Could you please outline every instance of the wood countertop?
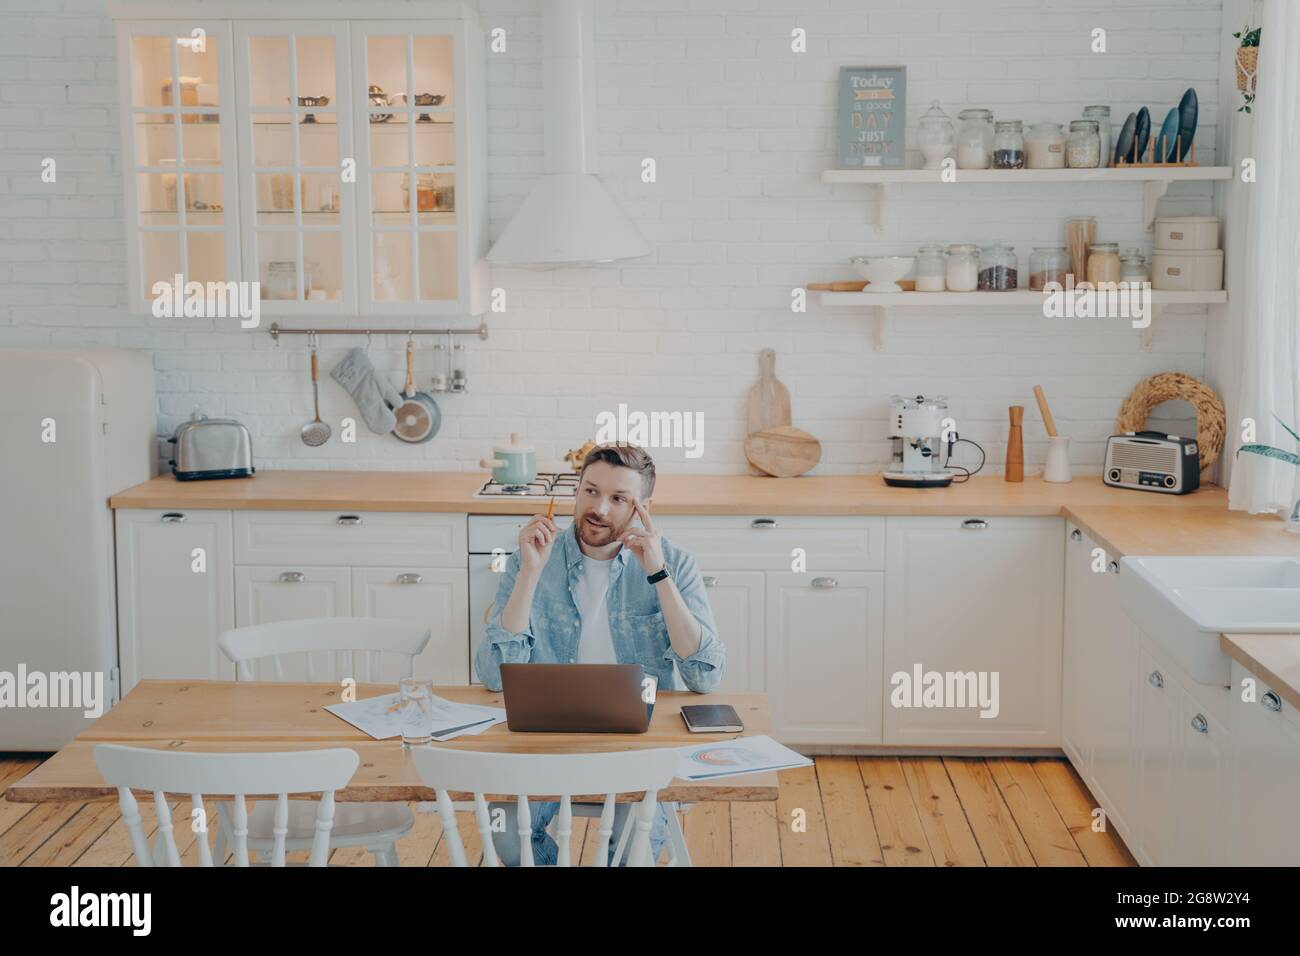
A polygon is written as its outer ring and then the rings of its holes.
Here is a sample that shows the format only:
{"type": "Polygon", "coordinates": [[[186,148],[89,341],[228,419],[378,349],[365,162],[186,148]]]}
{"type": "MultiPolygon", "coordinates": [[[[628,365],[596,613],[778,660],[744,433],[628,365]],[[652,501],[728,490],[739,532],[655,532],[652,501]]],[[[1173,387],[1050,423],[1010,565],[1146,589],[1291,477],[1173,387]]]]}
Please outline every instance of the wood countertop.
{"type": "Polygon", "coordinates": [[[1220,634],[1220,648],[1251,673],[1277,692],[1291,706],[1300,711],[1300,634],[1233,634],[1220,634]]]}
{"type": "MultiPolygon", "coordinates": [[[[877,474],[846,476],[812,476],[785,479],[739,475],[660,475],[653,500],[653,512],[672,515],[814,515],[1063,516],[1079,525],[1113,556],[1197,554],[1300,554],[1300,542],[1282,533],[1280,521],[1272,516],[1228,512],[1225,489],[1209,485],[1188,496],[1171,496],[1110,488],[1094,475],[1059,485],[1031,476],[1022,483],[1008,483],[996,476],[983,476],[943,489],[904,489],[887,487],[877,474]]],[[[481,499],[473,496],[487,478],[486,473],[267,470],[250,479],[179,482],[166,474],[112,496],[110,506],[120,509],[336,510],[495,514],[527,514],[544,512],[548,499],[481,499]]],[[[572,504],[559,499],[558,513],[572,513],[572,504]]]]}

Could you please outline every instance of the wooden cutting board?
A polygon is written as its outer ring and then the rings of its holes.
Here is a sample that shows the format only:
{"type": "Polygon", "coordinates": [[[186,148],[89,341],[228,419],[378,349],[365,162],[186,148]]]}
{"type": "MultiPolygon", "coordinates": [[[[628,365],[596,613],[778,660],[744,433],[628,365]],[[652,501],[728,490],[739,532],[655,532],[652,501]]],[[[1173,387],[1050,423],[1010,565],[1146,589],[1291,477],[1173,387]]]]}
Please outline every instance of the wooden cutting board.
{"type": "MultiPolygon", "coordinates": [[[[747,400],[747,436],[764,430],[792,424],[789,390],[774,376],[775,352],[771,349],[764,349],[759,354],[760,378],[751,388],[747,400]]],[[[750,474],[765,473],[751,464],[750,474]]]]}
{"type": "Polygon", "coordinates": [[[822,448],[819,441],[809,433],[789,426],[779,426],[750,434],[745,441],[744,449],[747,458],[751,464],[762,472],[777,477],[793,477],[810,471],[820,460],[822,448]]]}

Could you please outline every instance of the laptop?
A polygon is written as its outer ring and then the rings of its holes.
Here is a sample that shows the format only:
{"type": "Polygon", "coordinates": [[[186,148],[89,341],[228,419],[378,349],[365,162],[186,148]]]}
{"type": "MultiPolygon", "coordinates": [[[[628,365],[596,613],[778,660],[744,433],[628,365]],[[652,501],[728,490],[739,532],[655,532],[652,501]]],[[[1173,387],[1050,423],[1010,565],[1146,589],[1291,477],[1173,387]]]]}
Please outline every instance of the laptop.
{"type": "Polygon", "coordinates": [[[500,665],[508,729],[512,732],[587,733],[645,733],[655,704],[643,700],[644,669],[641,664],[554,664],[531,663],[500,665]]]}

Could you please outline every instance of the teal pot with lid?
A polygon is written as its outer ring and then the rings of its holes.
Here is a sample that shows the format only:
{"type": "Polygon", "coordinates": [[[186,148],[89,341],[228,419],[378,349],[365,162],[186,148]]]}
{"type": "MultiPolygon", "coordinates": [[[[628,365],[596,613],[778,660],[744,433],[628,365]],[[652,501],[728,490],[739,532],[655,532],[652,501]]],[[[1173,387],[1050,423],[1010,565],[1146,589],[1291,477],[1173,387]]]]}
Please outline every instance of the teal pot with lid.
{"type": "Polygon", "coordinates": [[[480,460],[480,466],[491,470],[494,482],[510,485],[526,485],[537,477],[535,451],[533,446],[520,443],[518,433],[511,433],[509,445],[494,446],[492,458],[480,460]]]}

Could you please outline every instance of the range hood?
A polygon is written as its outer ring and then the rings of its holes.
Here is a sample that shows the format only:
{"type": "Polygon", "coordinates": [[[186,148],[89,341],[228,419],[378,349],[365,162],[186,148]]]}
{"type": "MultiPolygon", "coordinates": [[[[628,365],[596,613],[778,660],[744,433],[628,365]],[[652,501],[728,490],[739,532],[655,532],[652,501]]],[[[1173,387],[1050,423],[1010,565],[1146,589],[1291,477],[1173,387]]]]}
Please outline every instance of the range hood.
{"type": "Polygon", "coordinates": [[[491,264],[540,267],[598,263],[649,255],[651,247],[596,174],[596,110],[592,0],[542,0],[545,162],[544,173],[486,256],[491,264]]]}

